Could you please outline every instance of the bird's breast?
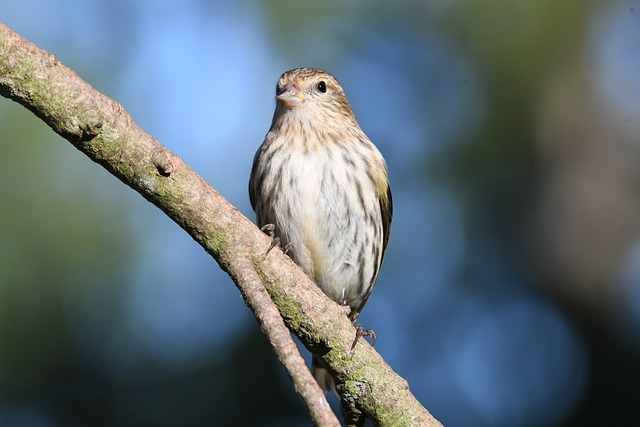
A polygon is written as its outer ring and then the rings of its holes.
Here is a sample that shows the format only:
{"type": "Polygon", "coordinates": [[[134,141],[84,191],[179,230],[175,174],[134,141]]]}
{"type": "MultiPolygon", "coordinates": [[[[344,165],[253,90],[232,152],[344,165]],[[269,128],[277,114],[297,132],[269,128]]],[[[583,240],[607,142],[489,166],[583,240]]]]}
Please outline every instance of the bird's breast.
{"type": "Polygon", "coordinates": [[[376,225],[371,223],[372,215],[379,215],[379,202],[363,156],[354,149],[350,149],[338,145],[326,146],[321,150],[308,149],[301,143],[298,149],[286,149],[286,153],[271,172],[276,183],[273,187],[280,189],[273,211],[274,219],[269,221],[276,224],[276,230],[283,242],[291,244],[291,255],[295,262],[335,301],[349,301],[347,290],[358,290],[365,276],[370,276],[373,266],[362,266],[363,251],[374,244],[376,225]]]}

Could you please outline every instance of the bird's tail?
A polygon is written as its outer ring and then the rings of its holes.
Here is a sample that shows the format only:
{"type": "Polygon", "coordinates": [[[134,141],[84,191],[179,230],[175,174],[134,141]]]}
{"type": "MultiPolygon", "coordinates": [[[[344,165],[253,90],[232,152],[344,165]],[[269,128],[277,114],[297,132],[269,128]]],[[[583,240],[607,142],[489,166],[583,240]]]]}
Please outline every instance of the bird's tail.
{"type": "Polygon", "coordinates": [[[311,371],[313,376],[320,386],[325,393],[331,390],[335,390],[335,382],[333,378],[330,374],[318,359],[314,355],[312,359],[312,364],[311,371]]]}

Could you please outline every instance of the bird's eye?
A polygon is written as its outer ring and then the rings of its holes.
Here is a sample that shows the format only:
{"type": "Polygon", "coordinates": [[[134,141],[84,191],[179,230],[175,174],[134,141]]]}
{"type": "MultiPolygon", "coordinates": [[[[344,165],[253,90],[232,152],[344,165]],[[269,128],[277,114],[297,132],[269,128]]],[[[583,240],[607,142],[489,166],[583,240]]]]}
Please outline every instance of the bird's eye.
{"type": "Polygon", "coordinates": [[[317,88],[320,92],[325,93],[327,89],[326,85],[324,81],[320,81],[317,85],[317,88]]]}

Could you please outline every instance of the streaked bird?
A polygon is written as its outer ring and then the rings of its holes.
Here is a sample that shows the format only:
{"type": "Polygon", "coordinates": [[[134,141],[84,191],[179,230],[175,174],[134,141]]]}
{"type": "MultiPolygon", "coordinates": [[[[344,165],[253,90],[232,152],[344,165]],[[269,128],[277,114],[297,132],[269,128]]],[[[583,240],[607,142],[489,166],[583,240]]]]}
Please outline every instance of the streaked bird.
{"type": "MultiPolygon", "coordinates": [[[[273,224],[273,231],[290,256],[327,296],[338,303],[350,307],[350,319],[355,322],[369,297],[378,277],[389,237],[392,214],[392,200],[386,163],[382,155],[361,129],[342,88],[335,77],[324,71],[313,68],[298,68],[283,73],[276,84],[276,107],[271,126],[262,144],[255,155],[249,183],[250,200],[260,226],[273,224]]],[[[317,381],[325,391],[333,387],[333,380],[315,357],[312,369],[317,381]]],[[[368,332],[359,327],[356,338],[368,332]]]]}

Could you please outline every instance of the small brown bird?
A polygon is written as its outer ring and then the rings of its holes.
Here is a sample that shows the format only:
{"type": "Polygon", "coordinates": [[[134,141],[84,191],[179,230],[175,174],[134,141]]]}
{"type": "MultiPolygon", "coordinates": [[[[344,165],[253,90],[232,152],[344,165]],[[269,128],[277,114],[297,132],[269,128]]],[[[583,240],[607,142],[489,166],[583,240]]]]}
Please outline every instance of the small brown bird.
{"type": "MultiPolygon", "coordinates": [[[[255,155],[249,183],[250,200],[260,227],[273,223],[275,233],[291,257],[327,296],[342,305],[351,306],[350,319],[355,322],[368,299],[378,277],[389,237],[392,214],[392,200],[385,160],[361,129],[338,81],[327,72],[313,68],[298,68],[283,73],[277,82],[276,91],[277,104],[269,132],[255,155]]],[[[325,391],[333,387],[333,380],[315,358],[312,370],[317,381],[325,391]]]]}

